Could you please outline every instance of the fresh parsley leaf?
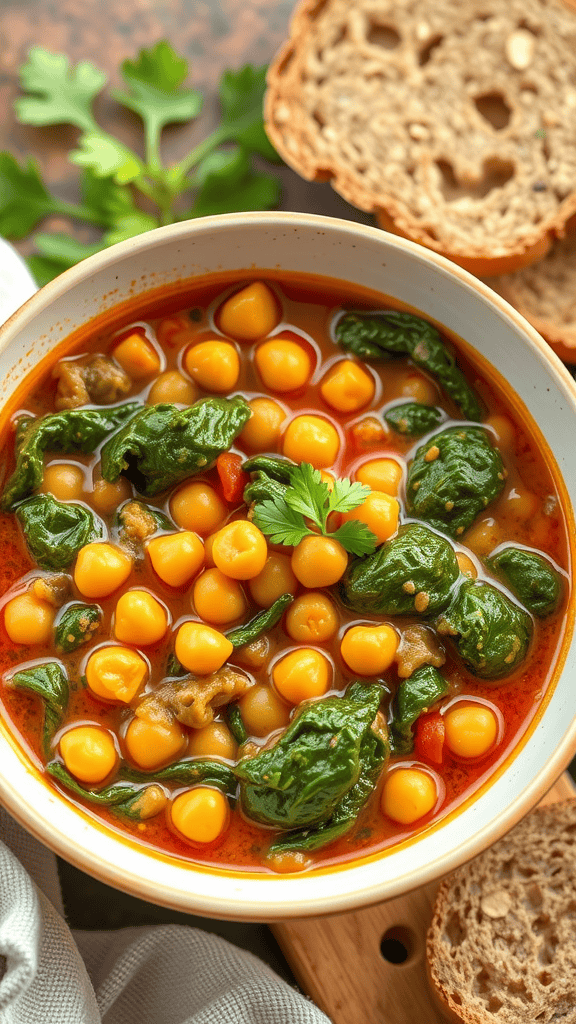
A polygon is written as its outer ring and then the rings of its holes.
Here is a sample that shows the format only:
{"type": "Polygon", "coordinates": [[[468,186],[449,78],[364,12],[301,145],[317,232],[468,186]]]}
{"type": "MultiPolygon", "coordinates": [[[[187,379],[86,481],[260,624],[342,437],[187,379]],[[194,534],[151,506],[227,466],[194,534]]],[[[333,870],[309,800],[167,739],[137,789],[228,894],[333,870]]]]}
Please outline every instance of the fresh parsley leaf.
{"type": "Polygon", "coordinates": [[[88,132],[81,136],[79,143],[79,148],[71,152],[69,159],[78,166],[91,168],[96,176],[101,177],[113,176],[119,184],[127,184],[134,181],[140,176],[144,174],[146,169],[141,160],[129,149],[123,143],[104,133],[97,130],[88,132]]]}
{"type": "Polygon", "coordinates": [[[320,472],[307,463],[302,463],[292,469],[290,475],[290,485],[286,488],[284,496],[256,503],[253,510],[253,522],[275,543],[291,546],[299,543],[305,536],[318,534],[307,526],[306,520],[311,520],[322,535],[338,540],[346,550],[355,555],[371,554],[375,549],[378,540],[365,524],[357,520],[351,520],[345,523],[335,532],[329,532],[327,525],[330,511],[350,511],[362,503],[370,492],[370,488],[346,479],[336,481],[332,493],[322,480],[320,472]]]}
{"type": "Polygon", "coordinates": [[[272,500],[267,500],[256,505],[253,512],[253,521],[258,528],[269,537],[273,543],[289,546],[295,546],[306,536],[313,532],[307,528],[301,515],[297,512],[291,509],[283,499],[276,498],[272,500]]]}
{"type": "Polygon", "coordinates": [[[112,245],[116,243],[138,235],[159,226],[159,219],[136,208],[133,212],[117,218],[113,228],[106,232],[104,236],[104,241],[106,245],[112,245]]]}
{"type": "Polygon", "coordinates": [[[286,490],[285,500],[291,509],[312,520],[319,528],[324,529],[327,516],[326,507],[329,496],[328,485],[322,482],[320,471],[308,463],[302,463],[291,472],[290,487],[286,490]]]}
{"type": "Polygon", "coordinates": [[[47,216],[58,211],[58,202],[53,199],[43,185],[37,163],[31,158],[21,168],[14,157],[5,151],[0,156],[0,235],[14,239],[21,239],[34,229],[38,222],[47,216]]]}
{"type": "Polygon", "coordinates": [[[103,249],[103,243],[89,244],[81,243],[71,236],[60,233],[38,233],[33,240],[40,253],[31,255],[27,260],[28,266],[37,283],[41,287],[83,259],[103,249]]]}
{"type": "Polygon", "coordinates": [[[217,149],[207,155],[199,165],[190,183],[199,188],[193,208],[185,214],[183,219],[220,213],[265,208],[276,205],[280,196],[280,184],[277,178],[263,174],[257,174],[253,172],[250,158],[246,150],[238,146],[217,149]]]}
{"type": "Polygon", "coordinates": [[[223,139],[239,143],[251,151],[257,153],[271,161],[279,161],[278,155],[269,140],[264,130],[262,112],[263,102],[266,85],[266,66],[256,68],[249,64],[237,71],[229,71],[224,73],[220,82],[219,95],[222,112],[222,123],[219,131],[223,139]]]}
{"type": "Polygon", "coordinates": [[[144,123],[146,136],[147,163],[156,169],[160,168],[159,142],[162,128],[170,123],[185,122],[198,116],[202,107],[202,94],[196,90],[182,87],[188,73],[188,62],[176,54],[169,42],[162,40],[150,49],[142,49],[135,60],[125,60],[121,67],[122,77],[129,88],[129,92],[113,91],[112,95],[124,106],[139,115],[144,123]]]}
{"type": "Polygon", "coordinates": [[[88,62],[82,62],[71,68],[68,57],[63,54],[53,53],[41,47],[33,47],[28,54],[28,61],[20,69],[20,86],[31,95],[18,98],[14,104],[17,117],[21,122],[38,126],[58,124],[72,124],[84,131],[90,131],[95,125],[92,109],[93,100],[107,83],[107,75],[88,62]]]}
{"type": "Polygon", "coordinates": [[[337,530],[329,536],[336,540],[348,551],[352,554],[358,556],[373,553],[376,547],[377,541],[376,537],[365,524],[357,520],[349,520],[341,525],[337,530]]]}
{"type": "Polygon", "coordinates": [[[333,490],[329,492],[329,512],[337,512],[344,513],[352,510],[360,505],[367,498],[371,491],[370,487],[357,482],[352,482],[348,477],[334,480],[333,490]]]}

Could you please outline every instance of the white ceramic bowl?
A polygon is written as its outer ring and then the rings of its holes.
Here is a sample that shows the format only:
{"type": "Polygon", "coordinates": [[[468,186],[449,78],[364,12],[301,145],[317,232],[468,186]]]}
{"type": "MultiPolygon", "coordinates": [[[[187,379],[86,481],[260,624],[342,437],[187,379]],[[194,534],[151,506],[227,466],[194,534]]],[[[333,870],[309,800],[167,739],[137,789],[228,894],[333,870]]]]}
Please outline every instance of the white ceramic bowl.
{"type": "MultiPolygon", "coordinates": [[[[569,516],[576,497],[574,442],[576,435],[576,388],[565,368],[526,321],[483,284],[445,259],[409,241],[355,223],[300,214],[254,213],[209,218],[162,228],[116,246],[84,261],[33,296],[0,331],[0,378],[3,398],[7,398],[36,362],[76,328],[125,299],[156,287],[216,271],[280,268],[338,278],[395,296],[451,329],[480,351],[515,388],[519,399],[535,417],[565,481],[569,516]]],[[[42,841],[73,864],[116,887],[163,905],[215,917],[267,920],[342,911],[397,896],[448,872],[492,843],[534,805],[555,780],[576,749],[575,699],[576,647],[572,639],[574,603],[569,604],[564,667],[541,716],[499,774],[464,807],[401,848],[342,867],[300,875],[254,876],[197,867],[138,847],[68,803],[46,783],[28,761],[4,724],[0,725],[0,797],[11,814],[42,841]]]]}

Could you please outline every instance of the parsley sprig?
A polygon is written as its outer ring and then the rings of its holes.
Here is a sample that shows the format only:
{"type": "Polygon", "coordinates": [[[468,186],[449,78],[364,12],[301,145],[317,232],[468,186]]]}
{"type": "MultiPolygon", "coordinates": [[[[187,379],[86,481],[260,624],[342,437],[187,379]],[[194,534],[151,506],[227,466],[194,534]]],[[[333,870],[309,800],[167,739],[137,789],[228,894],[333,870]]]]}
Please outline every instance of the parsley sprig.
{"type": "Polygon", "coordinates": [[[333,532],[328,529],[329,516],[335,512],[344,513],[352,510],[362,504],[370,492],[370,488],[347,478],[335,479],[332,491],[322,479],[320,472],[307,463],[300,463],[291,473],[290,483],[283,497],[277,497],[257,503],[253,511],[253,521],[265,535],[269,536],[272,543],[295,547],[305,536],[322,534],[340,542],[347,551],[355,555],[371,554],[375,549],[378,540],[365,524],[357,520],[349,520],[333,532]],[[307,520],[317,528],[312,528],[307,520]]]}
{"type": "Polygon", "coordinates": [[[143,153],[135,151],[97,124],[93,104],[108,82],[106,74],[86,60],[72,67],[67,56],[34,46],[19,73],[23,95],[14,102],[15,115],[21,123],[36,126],[71,125],[80,130],[77,145],[69,154],[70,162],[83,169],[80,203],[67,203],[51,193],[43,181],[37,164],[32,158],[20,164],[9,152],[0,153],[0,234],[14,240],[24,239],[44,219],[53,215],[64,216],[102,230],[101,239],[86,245],[62,233],[40,234],[34,238],[38,251],[30,260],[30,267],[41,285],[91,253],[161,224],[218,213],[271,208],[281,197],[278,177],[260,172],[254,166],[254,156],[277,162],[279,158],[264,132],[262,112],[266,68],[245,67],[223,73],[218,91],[222,119],[216,130],[174,165],[164,166],[160,141],[166,125],[187,123],[201,114],[203,94],[186,85],[188,62],[176,53],[165,39],[122,63],[120,70],[125,88],[111,91],[115,100],[140,118],[144,130],[143,153]]]}

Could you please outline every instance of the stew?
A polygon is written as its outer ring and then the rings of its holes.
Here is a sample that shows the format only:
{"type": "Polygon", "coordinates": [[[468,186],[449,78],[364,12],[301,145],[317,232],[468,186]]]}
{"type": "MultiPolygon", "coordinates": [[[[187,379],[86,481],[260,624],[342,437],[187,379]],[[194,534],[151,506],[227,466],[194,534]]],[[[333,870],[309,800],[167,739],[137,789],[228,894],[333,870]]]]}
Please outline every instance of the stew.
{"type": "Polygon", "coordinates": [[[169,300],[151,296],[77,332],[20,390],[4,415],[2,442],[7,473],[1,496],[3,607],[0,658],[2,712],[53,786],[91,814],[151,847],[189,860],[249,871],[300,871],[373,853],[418,834],[478,790],[521,740],[552,680],[568,595],[568,544],[560,494],[534,424],[519,409],[511,389],[461,341],[390,300],[327,279],[266,273],[262,279],[210,278],[169,300]]]}

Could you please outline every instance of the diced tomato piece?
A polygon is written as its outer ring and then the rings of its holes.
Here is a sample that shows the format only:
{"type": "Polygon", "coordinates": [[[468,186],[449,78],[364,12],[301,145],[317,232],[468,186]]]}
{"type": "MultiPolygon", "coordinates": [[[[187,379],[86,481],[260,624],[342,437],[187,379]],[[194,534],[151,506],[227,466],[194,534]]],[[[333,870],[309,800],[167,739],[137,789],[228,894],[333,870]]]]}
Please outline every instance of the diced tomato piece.
{"type": "Polygon", "coordinates": [[[243,459],[237,454],[227,452],[220,455],[217,460],[216,467],[222,485],[224,500],[230,504],[239,504],[242,502],[244,489],[249,481],[249,476],[241,469],[243,459]]]}
{"type": "Polygon", "coordinates": [[[445,725],[442,717],[438,712],[419,717],[416,727],[414,747],[415,753],[418,757],[436,764],[441,764],[443,760],[443,751],[445,739],[445,725]]]}
{"type": "Polygon", "coordinates": [[[197,331],[190,322],[183,317],[169,317],[160,321],[156,330],[156,336],[162,347],[179,348],[186,344],[190,344],[195,338],[197,331]]]}

